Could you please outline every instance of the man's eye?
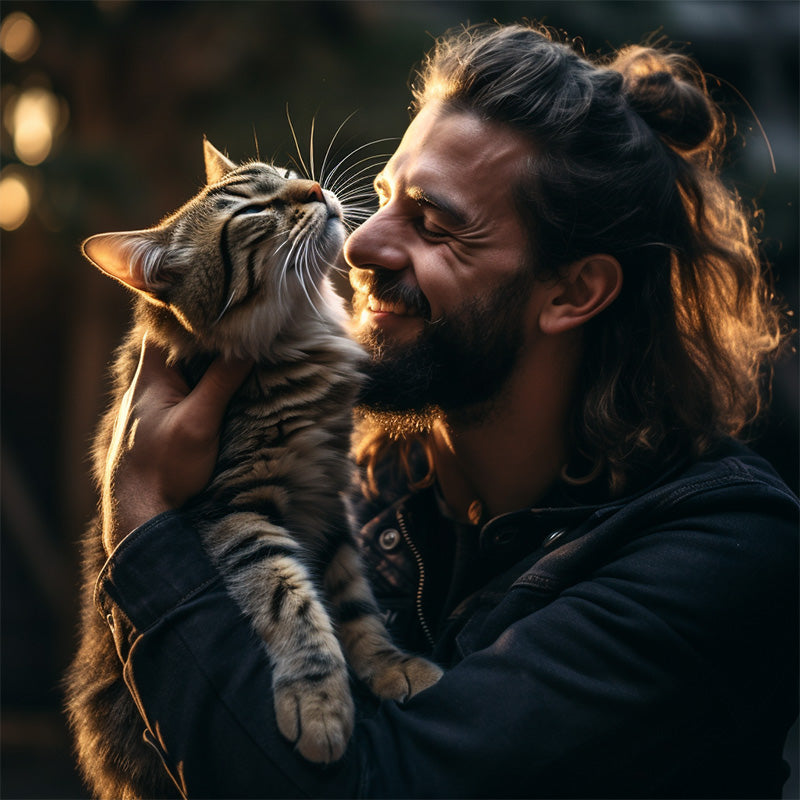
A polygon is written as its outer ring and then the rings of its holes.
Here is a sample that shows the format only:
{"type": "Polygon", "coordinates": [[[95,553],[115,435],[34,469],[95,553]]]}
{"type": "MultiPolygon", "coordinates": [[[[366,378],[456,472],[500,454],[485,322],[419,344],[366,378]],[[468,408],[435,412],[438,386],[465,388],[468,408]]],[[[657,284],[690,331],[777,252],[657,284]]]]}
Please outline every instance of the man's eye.
{"type": "Polygon", "coordinates": [[[428,239],[444,239],[450,237],[449,233],[441,229],[428,227],[425,223],[425,218],[419,218],[417,222],[417,226],[422,236],[428,239]]]}

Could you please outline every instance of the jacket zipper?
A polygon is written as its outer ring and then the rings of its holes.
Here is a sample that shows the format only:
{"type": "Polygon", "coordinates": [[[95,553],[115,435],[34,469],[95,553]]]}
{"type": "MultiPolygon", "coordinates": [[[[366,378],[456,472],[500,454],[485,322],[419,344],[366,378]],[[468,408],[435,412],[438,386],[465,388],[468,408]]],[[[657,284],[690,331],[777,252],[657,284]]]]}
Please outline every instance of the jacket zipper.
{"type": "Polygon", "coordinates": [[[422,604],[425,578],[425,572],[423,560],[419,551],[408,533],[404,516],[398,508],[396,516],[401,534],[415,559],[418,569],[418,573],[419,577],[416,595],[415,605],[418,621],[432,650],[434,646],[434,640],[424,615],[422,604]]]}

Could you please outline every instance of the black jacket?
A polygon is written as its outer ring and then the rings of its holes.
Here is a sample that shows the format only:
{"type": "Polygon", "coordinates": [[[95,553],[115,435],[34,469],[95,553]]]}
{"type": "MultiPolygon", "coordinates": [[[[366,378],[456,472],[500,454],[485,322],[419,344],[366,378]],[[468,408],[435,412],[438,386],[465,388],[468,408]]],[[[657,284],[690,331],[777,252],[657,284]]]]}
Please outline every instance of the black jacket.
{"type": "Polygon", "coordinates": [[[188,797],[716,797],[779,797],[788,772],[781,756],[785,735],[798,711],[798,501],[768,465],[744,447],[730,443],[713,456],[669,472],[644,491],[610,503],[583,504],[557,490],[544,506],[498,517],[480,527],[458,526],[443,517],[432,488],[401,499],[366,524],[361,532],[366,561],[389,624],[401,644],[430,654],[447,669],[442,681],[402,706],[359,696],[360,718],[345,758],[329,768],[316,767],[296,755],[274,727],[268,660],[200,547],[198,538],[179,513],[161,515],[135,531],[119,546],[98,580],[97,601],[114,634],[127,681],[167,767],[188,797]]]}

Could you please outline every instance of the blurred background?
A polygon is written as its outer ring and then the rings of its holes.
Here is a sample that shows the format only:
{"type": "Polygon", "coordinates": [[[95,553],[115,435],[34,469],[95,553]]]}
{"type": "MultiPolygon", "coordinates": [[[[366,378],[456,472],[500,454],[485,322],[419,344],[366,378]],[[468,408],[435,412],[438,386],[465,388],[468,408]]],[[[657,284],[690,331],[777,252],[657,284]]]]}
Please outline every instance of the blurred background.
{"type": "MultiPolygon", "coordinates": [[[[81,259],[78,243],[92,233],[149,226],[189,198],[203,183],[202,138],[204,134],[236,160],[254,156],[256,135],[263,155],[285,162],[294,151],[286,115],[287,102],[306,157],[312,117],[316,119],[317,163],[338,125],[355,111],[339,139],[342,153],[374,140],[400,136],[408,121],[408,78],[435,36],[460,22],[541,20],[583,41],[587,53],[605,52],[657,31],[695,56],[706,71],[722,79],[714,94],[739,123],[730,151],[730,179],[764,214],[763,247],[788,306],[798,307],[798,4],[794,2],[555,2],[332,2],[144,2],[133,0],[70,2],[4,2],[0,16],[1,153],[0,200],[2,303],[2,657],[2,755],[0,795],[5,798],[77,798],[86,796],[74,772],[61,712],[60,678],[73,647],[77,599],[77,542],[95,504],[86,455],[94,424],[106,399],[106,368],[128,320],[128,294],[81,259]]],[[[794,489],[798,488],[797,359],[790,354],[777,369],[772,411],[760,428],[755,446],[772,460],[794,489]]],[[[790,744],[794,772],[784,796],[797,797],[796,737],[790,744]]]]}

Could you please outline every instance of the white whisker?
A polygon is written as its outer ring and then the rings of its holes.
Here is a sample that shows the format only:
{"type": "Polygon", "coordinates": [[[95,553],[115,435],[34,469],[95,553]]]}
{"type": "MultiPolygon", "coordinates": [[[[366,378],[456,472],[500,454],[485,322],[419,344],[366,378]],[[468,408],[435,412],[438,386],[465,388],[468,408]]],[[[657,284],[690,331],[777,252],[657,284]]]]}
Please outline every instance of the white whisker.
{"type": "Polygon", "coordinates": [[[231,293],[228,298],[222,310],[218,316],[212,324],[215,325],[220,321],[231,305],[235,295],[235,291],[231,291],[231,293]]]}
{"type": "MultiPolygon", "coordinates": [[[[297,238],[292,241],[288,251],[283,254],[283,266],[279,282],[279,291],[282,295],[284,291],[289,268],[293,262],[295,252],[298,242],[297,238]]],[[[289,241],[288,237],[285,243],[289,241]]]]}
{"type": "Polygon", "coordinates": [[[345,168],[331,185],[331,190],[336,192],[359,188],[363,191],[371,191],[374,176],[386,162],[390,154],[382,154],[373,159],[360,161],[345,168]],[[361,164],[366,164],[362,168],[355,171],[361,164]]]}
{"type": "Polygon", "coordinates": [[[288,102],[286,105],[286,110],[287,118],[291,133],[302,168],[301,172],[305,172],[308,176],[309,171],[303,159],[293,123],[290,116],[288,102]]]}
{"type": "MultiPolygon", "coordinates": [[[[371,169],[373,165],[379,164],[390,158],[392,154],[387,152],[381,152],[365,157],[346,166],[337,180],[340,180],[350,172],[363,165],[368,165],[355,174],[358,175],[371,169]]],[[[341,161],[335,169],[339,169],[342,165],[341,161]]],[[[345,161],[350,155],[341,160],[345,161]]]]}
{"type": "Polygon", "coordinates": [[[335,141],[341,131],[347,123],[358,112],[352,111],[339,126],[333,135],[326,150],[320,170],[320,184],[324,185],[324,183],[327,179],[325,172],[325,168],[330,154],[335,141]]]}
{"type": "Polygon", "coordinates": [[[312,117],[310,130],[309,153],[309,162],[311,166],[310,175],[311,180],[315,180],[314,147],[315,117],[312,117]]]}
{"type": "Polygon", "coordinates": [[[305,267],[308,264],[306,252],[304,255],[303,259],[296,264],[300,286],[307,299],[309,304],[314,311],[320,316],[319,310],[311,298],[306,285],[307,280],[306,276],[305,267]]]}
{"type": "MultiPolygon", "coordinates": [[[[330,185],[338,185],[352,181],[357,176],[370,171],[382,164],[391,157],[391,153],[377,153],[344,166],[343,167],[341,162],[335,167],[336,171],[341,170],[334,180],[331,176],[335,174],[333,170],[328,177],[330,185]]],[[[347,159],[347,155],[343,161],[347,159]]]]}
{"type": "MultiPolygon", "coordinates": [[[[389,141],[396,141],[397,137],[387,137],[387,138],[375,140],[360,146],[349,153],[337,163],[337,164],[331,171],[326,178],[326,180],[332,183],[337,172],[352,156],[368,147],[381,143],[389,141]]],[[[374,156],[366,158],[376,158],[374,156]]],[[[360,161],[356,163],[362,163],[360,161]]]]}

